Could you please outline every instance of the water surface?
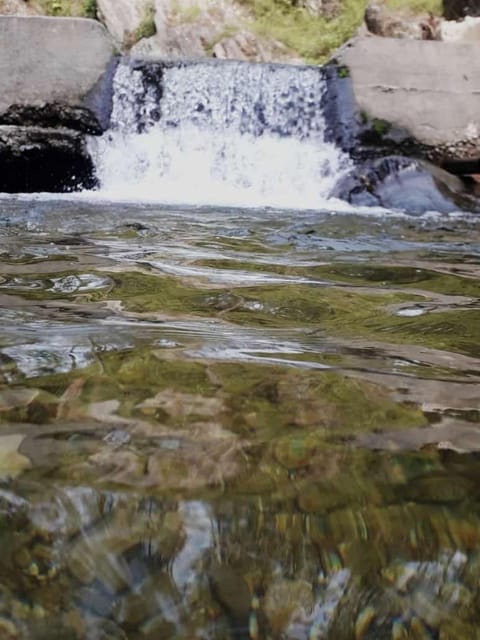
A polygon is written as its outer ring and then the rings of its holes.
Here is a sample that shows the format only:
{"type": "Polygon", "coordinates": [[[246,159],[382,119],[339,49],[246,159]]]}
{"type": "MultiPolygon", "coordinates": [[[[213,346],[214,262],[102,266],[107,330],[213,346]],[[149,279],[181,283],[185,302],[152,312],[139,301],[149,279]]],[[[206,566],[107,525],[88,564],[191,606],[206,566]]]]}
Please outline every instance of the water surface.
{"type": "Polygon", "coordinates": [[[0,201],[0,531],[3,551],[0,562],[0,637],[11,639],[277,639],[469,639],[478,637],[480,593],[480,227],[475,217],[408,216],[318,211],[254,210],[103,203],[78,200],[11,197],[0,201]]]}

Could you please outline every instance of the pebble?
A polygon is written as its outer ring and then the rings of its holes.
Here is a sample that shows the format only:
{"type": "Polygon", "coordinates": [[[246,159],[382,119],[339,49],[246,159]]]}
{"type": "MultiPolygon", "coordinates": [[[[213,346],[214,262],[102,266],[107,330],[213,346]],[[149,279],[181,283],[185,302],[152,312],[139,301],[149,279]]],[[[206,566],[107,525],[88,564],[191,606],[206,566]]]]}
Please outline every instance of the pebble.
{"type": "Polygon", "coordinates": [[[376,613],[374,607],[369,606],[362,610],[357,618],[355,625],[355,640],[363,640],[363,639],[371,624],[376,617],[376,613]]]}

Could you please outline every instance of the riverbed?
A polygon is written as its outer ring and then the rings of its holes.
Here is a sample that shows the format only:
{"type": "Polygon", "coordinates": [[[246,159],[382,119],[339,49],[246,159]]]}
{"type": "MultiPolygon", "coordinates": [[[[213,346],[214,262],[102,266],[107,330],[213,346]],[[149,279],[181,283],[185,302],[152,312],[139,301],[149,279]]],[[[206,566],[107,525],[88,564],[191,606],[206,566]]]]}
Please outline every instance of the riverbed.
{"type": "Polygon", "coordinates": [[[3,552],[0,559],[0,634],[2,638],[48,639],[294,639],[477,638],[480,566],[480,309],[480,226],[476,216],[345,210],[333,204],[318,211],[126,204],[79,197],[3,196],[0,202],[0,525],[3,552]]]}

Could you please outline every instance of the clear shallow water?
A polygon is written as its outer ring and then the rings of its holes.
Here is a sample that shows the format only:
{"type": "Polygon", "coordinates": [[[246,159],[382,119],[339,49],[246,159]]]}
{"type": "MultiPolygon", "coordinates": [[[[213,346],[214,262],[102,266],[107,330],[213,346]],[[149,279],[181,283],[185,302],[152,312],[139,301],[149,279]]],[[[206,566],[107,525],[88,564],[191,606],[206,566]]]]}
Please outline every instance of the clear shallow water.
{"type": "Polygon", "coordinates": [[[288,638],[296,639],[477,638],[480,566],[480,325],[479,292],[480,228],[476,218],[387,216],[324,212],[164,207],[11,197],[0,201],[0,522],[3,552],[0,561],[0,637],[29,639],[288,638]]]}

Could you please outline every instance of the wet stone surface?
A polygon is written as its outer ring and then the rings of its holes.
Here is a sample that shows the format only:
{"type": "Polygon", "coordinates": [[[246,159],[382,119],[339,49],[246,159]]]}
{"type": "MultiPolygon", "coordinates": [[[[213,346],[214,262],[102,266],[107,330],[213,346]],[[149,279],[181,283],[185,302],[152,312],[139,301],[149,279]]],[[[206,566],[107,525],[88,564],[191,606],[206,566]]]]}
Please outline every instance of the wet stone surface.
{"type": "Polygon", "coordinates": [[[480,638],[480,402],[480,231],[476,217],[383,217],[304,212],[188,210],[3,197],[0,206],[0,638],[7,640],[269,640],[459,640],[480,638]]]}

